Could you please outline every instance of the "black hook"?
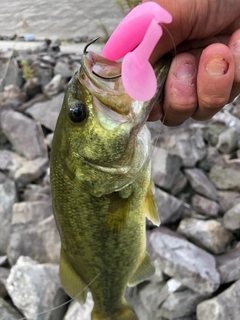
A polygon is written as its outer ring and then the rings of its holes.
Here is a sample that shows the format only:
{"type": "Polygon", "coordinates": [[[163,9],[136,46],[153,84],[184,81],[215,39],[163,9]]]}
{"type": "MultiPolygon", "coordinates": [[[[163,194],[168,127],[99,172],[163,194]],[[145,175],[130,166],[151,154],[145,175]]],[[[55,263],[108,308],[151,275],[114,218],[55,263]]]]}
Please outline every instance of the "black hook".
{"type": "Polygon", "coordinates": [[[86,54],[87,52],[87,48],[92,44],[99,40],[100,37],[97,37],[95,38],[88,43],[87,44],[84,48],[83,53],[86,54]]]}
{"type": "MultiPolygon", "coordinates": [[[[96,76],[103,79],[116,79],[121,77],[121,74],[116,75],[112,76],[107,76],[109,77],[102,76],[98,74],[92,70],[92,73],[96,76]]],[[[87,48],[92,44],[99,40],[100,37],[97,37],[92,40],[84,47],[83,54],[87,54],[88,52],[87,53],[87,48]]]]}

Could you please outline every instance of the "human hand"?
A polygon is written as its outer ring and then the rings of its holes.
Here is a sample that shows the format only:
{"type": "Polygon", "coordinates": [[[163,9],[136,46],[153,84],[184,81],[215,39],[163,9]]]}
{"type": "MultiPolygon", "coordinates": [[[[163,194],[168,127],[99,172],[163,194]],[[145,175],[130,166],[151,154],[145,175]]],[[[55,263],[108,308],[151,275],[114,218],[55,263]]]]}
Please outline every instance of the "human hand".
{"type": "Polygon", "coordinates": [[[173,126],[179,125],[190,117],[200,121],[206,120],[210,118],[216,113],[227,103],[237,96],[240,92],[240,0],[218,0],[217,5],[215,1],[209,0],[154,0],[173,15],[173,22],[165,27],[169,32],[165,31],[154,51],[151,57],[151,63],[153,64],[162,56],[176,47],[177,54],[173,59],[166,83],[165,88],[163,105],[155,105],[148,120],[156,120],[161,119],[166,125],[173,126]]]}

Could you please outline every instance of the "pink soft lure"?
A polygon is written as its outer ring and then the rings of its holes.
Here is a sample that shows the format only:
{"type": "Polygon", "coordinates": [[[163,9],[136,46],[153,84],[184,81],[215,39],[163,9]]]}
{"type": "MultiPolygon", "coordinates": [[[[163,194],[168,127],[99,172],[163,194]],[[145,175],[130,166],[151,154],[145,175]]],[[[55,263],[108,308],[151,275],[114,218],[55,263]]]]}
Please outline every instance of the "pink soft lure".
{"type": "Polygon", "coordinates": [[[123,58],[122,65],[122,80],[125,90],[133,99],[141,101],[146,101],[152,98],[156,92],[157,84],[155,75],[152,67],[149,62],[149,58],[158,41],[161,37],[163,32],[160,23],[170,23],[172,20],[172,16],[163,8],[154,2],[146,2],[134,8],[120,23],[113,33],[103,49],[102,56],[111,60],[117,60],[123,58]]]}

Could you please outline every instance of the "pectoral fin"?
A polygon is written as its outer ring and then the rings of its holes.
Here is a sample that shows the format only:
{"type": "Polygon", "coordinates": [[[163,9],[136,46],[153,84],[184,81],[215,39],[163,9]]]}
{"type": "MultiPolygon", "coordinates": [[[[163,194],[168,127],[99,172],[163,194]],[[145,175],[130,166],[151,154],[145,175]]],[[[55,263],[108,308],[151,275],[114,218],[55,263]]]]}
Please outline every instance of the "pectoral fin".
{"type": "Polygon", "coordinates": [[[160,225],[160,221],[157,204],[156,203],[153,193],[154,185],[152,181],[151,181],[149,185],[145,203],[146,207],[146,215],[149,220],[155,225],[158,226],[160,225]]]}
{"type": "Polygon", "coordinates": [[[127,218],[130,212],[131,196],[127,198],[122,198],[120,194],[116,192],[116,193],[112,194],[111,197],[111,201],[109,207],[106,224],[107,222],[107,229],[110,231],[117,232],[121,232],[125,225],[127,220],[127,218]]]}
{"type": "Polygon", "coordinates": [[[145,280],[154,274],[155,270],[155,267],[153,266],[151,261],[147,253],[146,254],[144,258],[139,266],[132,276],[130,278],[128,281],[128,286],[134,286],[141,282],[145,280]]]}
{"type": "Polygon", "coordinates": [[[66,254],[63,248],[61,248],[60,269],[60,276],[63,287],[67,294],[72,298],[76,300],[81,304],[85,303],[87,294],[87,286],[80,277],[75,271],[69,262],[68,262],[66,254]]]}

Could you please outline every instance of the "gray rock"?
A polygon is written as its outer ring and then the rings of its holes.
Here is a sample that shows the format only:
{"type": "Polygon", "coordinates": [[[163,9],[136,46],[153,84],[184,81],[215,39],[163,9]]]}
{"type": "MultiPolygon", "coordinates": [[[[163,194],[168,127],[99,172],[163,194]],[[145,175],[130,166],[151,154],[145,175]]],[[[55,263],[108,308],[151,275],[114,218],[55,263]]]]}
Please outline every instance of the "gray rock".
{"type": "Polygon", "coordinates": [[[198,167],[208,172],[214,164],[225,162],[224,161],[223,155],[219,153],[217,149],[214,147],[208,147],[207,149],[207,153],[204,159],[199,163],[198,167]]]}
{"type": "Polygon", "coordinates": [[[10,174],[10,175],[12,178],[17,169],[19,169],[26,161],[26,159],[18,155],[18,154],[8,150],[0,150],[0,170],[5,171],[10,174]]]}
{"type": "Polygon", "coordinates": [[[49,148],[51,149],[52,147],[52,142],[54,134],[55,133],[51,133],[47,135],[46,138],[46,142],[49,148]]]}
{"type": "Polygon", "coordinates": [[[28,109],[27,108],[27,113],[32,116],[32,117],[43,125],[47,128],[53,131],[54,131],[57,119],[63,102],[64,94],[62,93],[55,97],[54,97],[50,100],[43,102],[41,102],[37,103],[28,109]]]}
{"type": "Polygon", "coordinates": [[[196,308],[199,303],[206,299],[206,297],[200,295],[192,291],[192,290],[187,289],[183,291],[171,293],[163,303],[160,308],[158,314],[158,315],[163,317],[167,319],[174,320],[177,318],[180,318],[192,315],[196,312],[196,308]]]}
{"type": "Polygon", "coordinates": [[[139,293],[142,304],[147,311],[147,312],[153,316],[155,316],[158,308],[161,303],[167,298],[165,296],[163,300],[162,301],[161,291],[164,285],[164,282],[160,283],[151,283],[146,285],[139,293]]]}
{"type": "Polygon", "coordinates": [[[37,159],[27,161],[17,170],[15,171],[14,176],[14,180],[18,182],[20,182],[26,184],[31,182],[34,181],[40,177],[45,173],[47,168],[49,164],[49,162],[47,158],[35,158],[37,159]]]}
{"type": "Polygon", "coordinates": [[[180,168],[182,164],[182,161],[180,157],[176,155],[171,154],[167,151],[163,149],[158,147],[154,147],[152,154],[152,178],[155,184],[159,187],[165,189],[170,190],[172,186],[173,185],[178,173],[180,172],[180,168]]]}
{"type": "Polygon", "coordinates": [[[133,295],[132,297],[128,297],[127,300],[128,302],[132,307],[136,313],[138,318],[138,320],[163,320],[160,318],[156,319],[156,317],[151,314],[150,315],[144,307],[142,303],[139,295],[133,295]]]}
{"type": "MultiPolygon", "coordinates": [[[[16,60],[15,59],[11,59],[10,62],[5,64],[6,65],[6,69],[0,72],[1,75],[3,75],[4,75],[2,83],[1,81],[0,81],[0,91],[2,91],[5,86],[11,85],[15,85],[19,87],[21,87],[23,80],[16,60]]],[[[2,58],[0,62],[2,66],[2,58]]],[[[0,80],[1,80],[2,77],[3,76],[1,76],[0,80]]]]}
{"type": "Polygon", "coordinates": [[[32,68],[35,76],[39,78],[42,86],[43,87],[49,83],[53,77],[54,73],[53,71],[53,67],[51,65],[43,63],[39,63],[38,61],[34,63],[32,68]]]}
{"type": "Polygon", "coordinates": [[[225,123],[221,122],[214,122],[216,123],[210,122],[206,128],[205,132],[204,133],[204,137],[206,141],[207,141],[210,146],[216,146],[218,142],[219,135],[227,129],[227,127],[225,123]]]}
{"type": "Polygon", "coordinates": [[[218,164],[214,165],[211,170],[209,176],[212,182],[213,182],[217,189],[222,190],[231,190],[240,191],[240,159],[233,159],[235,160],[231,160],[224,162],[226,163],[218,164]]]}
{"type": "Polygon", "coordinates": [[[192,126],[182,130],[180,130],[175,133],[171,133],[167,134],[158,141],[162,148],[163,148],[174,154],[178,155],[182,158],[184,167],[195,167],[196,163],[204,158],[206,154],[206,149],[203,137],[202,129],[198,126],[192,126]]]}
{"type": "Polygon", "coordinates": [[[18,112],[10,110],[4,110],[1,115],[1,123],[4,133],[11,142],[16,150],[22,155],[26,156],[29,159],[33,159],[37,157],[47,157],[47,152],[46,147],[44,143],[44,138],[39,126],[35,122],[35,121],[29,118],[18,112]]]}
{"type": "Polygon", "coordinates": [[[171,188],[170,193],[173,195],[179,194],[186,186],[188,182],[184,174],[180,171],[179,171],[171,188]]]}
{"type": "Polygon", "coordinates": [[[238,280],[240,280],[240,248],[239,248],[228,251],[227,253],[215,257],[217,265],[217,268],[220,274],[221,282],[222,283],[227,283],[232,282],[238,280]]]}
{"type": "Polygon", "coordinates": [[[30,79],[26,81],[23,88],[29,98],[31,99],[42,92],[42,88],[41,83],[39,78],[33,77],[35,78],[30,79]]]}
{"type": "Polygon", "coordinates": [[[197,319],[200,320],[239,320],[240,310],[240,280],[239,280],[226,290],[220,294],[216,297],[205,301],[200,303],[197,307],[197,319]]]}
{"type": "Polygon", "coordinates": [[[225,213],[224,217],[223,218],[223,223],[226,229],[233,231],[237,231],[240,230],[240,203],[238,204],[237,204],[225,213]]]}
{"type": "Polygon", "coordinates": [[[229,154],[236,150],[238,147],[238,134],[235,128],[231,127],[233,128],[229,128],[225,131],[219,134],[217,148],[220,152],[225,154],[229,154]]]}
{"type": "Polygon", "coordinates": [[[11,101],[15,100],[21,103],[25,102],[27,98],[26,93],[21,90],[18,86],[11,84],[9,85],[4,87],[3,98],[4,103],[5,101],[5,105],[7,101],[11,101]]]}
{"type": "Polygon", "coordinates": [[[220,210],[220,208],[218,204],[214,201],[208,199],[204,197],[198,195],[194,195],[191,200],[192,206],[196,211],[205,215],[212,217],[217,217],[220,210]]]}
{"type": "Polygon", "coordinates": [[[219,198],[219,203],[221,210],[222,213],[225,213],[235,205],[239,203],[240,203],[240,193],[232,191],[220,191],[218,192],[219,198]]]}
{"type": "Polygon", "coordinates": [[[24,315],[28,319],[36,319],[38,318],[37,314],[49,310],[48,312],[41,314],[41,320],[57,320],[62,319],[66,308],[63,307],[50,311],[50,309],[55,308],[66,301],[67,297],[61,286],[59,275],[58,276],[59,269],[58,265],[48,264],[39,264],[28,257],[21,256],[16,263],[11,269],[10,274],[7,280],[6,285],[9,294],[14,304],[24,315]]]}
{"type": "MultiPolygon", "coordinates": [[[[159,136],[162,132],[163,126],[162,122],[158,121],[153,121],[151,122],[147,122],[146,124],[151,133],[151,135],[152,139],[156,138],[160,137],[159,136]]],[[[153,147],[155,148],[155,146],[153,143],[153,147]]]]}
{"type": "Polygon", "coordinates": [[[50,199],[47,200],[15,203],[13,207],[12,225],[11,228],[10,239],[8,249],[8,260],[12,266],[21,255],[26,255],[42,263],[48,262],[55,263],[59,263],[60,247],[60,241],[58,233],[52,213],[52,207],[50,199]]]}
{"type": "Polygon", "coordinates": [[[162,224],[164,224],[177,221],[182,217],[184,206],[183,202],[175,197],[170,195],[167,193],[163,191],[156,187],[155,192],[155,197],[159,212],[160,219],[162,224]]]}
{"type": "Polygon", "coordinates": [[[0,320],[18,320],[22,318],[22,315],[12,306],[4,300],[5,299],[0,298],[0,320]]]}
{"type": "Polygon", "coordinates": [[[5,298],[7,295],[7,291],[5,285],[6,287],[6,281],[9,274],[10,270],[6,268],[0,267],[0,296],[1,298],[5,298]]]}
{"type": "Polygon", "coordinates": [[[158,318],[157,316],[159,313],[158,309],[161,304],[166,300],[171,293],[184,290],[185,289],[180,282],[175,280],[176,279],[169,279],[166,284],[163,282],[158,284],[154,283],[151,283],[145,286],[140,292],[140,298],[142,302],[142,304],[148,312],[150,314],[154,317],[154,316],[158,318]]]}
{"type": "Polygon", "coordinates": [[[54,68],[54,75],[60,74],[63,78],[71,78],[76,70],[77,70],[77,64],[73,63],[69,63],[71,62],[66,58],[62,57],[61,60],[58,60],[54,68]]]}
{"type": "Polygon", "coordinates": [[[159,263],[163,272],[179,281],[184,285],[198,293],[204,295],[214,292],[219,287],[220,281],[219,273],[217,271],[214,257],[210,254],[184,239],[179,238],[177,234],[174,237],[173,232],[167,234],[163,229],[159,228],[152,231],[149,237],[149,252],[153,260],[159,260],[159,263]]]}
{"type": "Polygon", "coordinates": [[[87,298],[85,304],[82,305],[80,304],[76,301],[71,302],[67,311],[63,319],[64,320],[74,320],[78,319],[85,320],[91,320],[91,312],[94,304],[91,293],[89,291],[87,294],[87,298]]]}
{"type": "Polygon", "coordinates": [[[48,201],[50,197],[50,186],[44,186],[33,184],[29,184],[25,187],[23,197],[24,202],[25,201],[34,201],[43,200],[48,201]]]}
{"type": "Polygon", "coordinates": [[[13,204],[17,201],[17,193],[15,185],[15,183],[0,172],[0,224],[1,228],[0,239],[0,254],[2,255],[6,254],[9,241],[10,229],[11,225],[12,213],[11,214],[13,204]]]}
{"type": "Polygon", "coordinates": [[[181,221],[177,231],[184,234],[188,238],[193,242],[199,246],[215,254],[220,254],[224,252],[228,248],[229,244],[232,239],[232,234],[223,227],[222,223],[216,220],[200,220],[192,218],[186,218],[181,221]]]}
{"type": "Polygon", "coordinates": [[[217,200],[218,196],[216,188],[214,186],[202,170],[195,168],[193,169],[185,169],[184,172],[185,173],[188,180],[194,190],[198,193],[212,200],[217,200]]]}
{"type": "Polygon", "coordinates": [[[43,91],[48,97],[52,97],[52,96],[56,95],[62,91],[64,87],[64,82],[62,76],[59,74],[58,74],[54,76],[49,83],[44,86],[43,91]]]}

